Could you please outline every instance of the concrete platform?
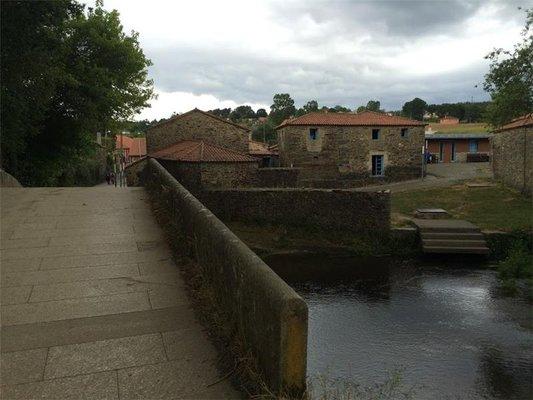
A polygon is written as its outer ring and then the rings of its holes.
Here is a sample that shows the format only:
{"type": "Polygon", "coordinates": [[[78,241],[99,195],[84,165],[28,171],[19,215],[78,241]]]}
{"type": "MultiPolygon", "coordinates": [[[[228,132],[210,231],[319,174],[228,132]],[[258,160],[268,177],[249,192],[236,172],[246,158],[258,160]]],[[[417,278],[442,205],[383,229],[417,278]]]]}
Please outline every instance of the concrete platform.
{"type": "Polygon", "coordinates": [[[216,366],[217,353],[195,317],[178,269],[146,202],[147,196],[142,188],[117,188],[104,186],[91,188],[1,188],[0,288],[1,296],[1,399],[156,399],[239,399],[243,396],[223,379],[216,366]]]}

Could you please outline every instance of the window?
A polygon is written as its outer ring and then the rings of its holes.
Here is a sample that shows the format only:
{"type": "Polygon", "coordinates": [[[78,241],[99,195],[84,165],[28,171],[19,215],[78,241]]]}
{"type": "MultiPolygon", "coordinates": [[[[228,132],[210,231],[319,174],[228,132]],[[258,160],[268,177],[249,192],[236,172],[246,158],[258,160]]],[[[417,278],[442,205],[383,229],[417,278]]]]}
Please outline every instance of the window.
{"type": "Polygon", "coordinates": [[[372,175],[375,176],[383,176],[384,174],[384,161],[383,163],[384,156],[382,155],[372,155],[372,175]]]}
{"type": "Polygon", "coordinates": [[[372,129],[372,138],[373,140],[377,140],[379,139],[379,135],[380,131],[379,129],[372,129]]]}
{"type": "Polygon", "coordinates": [[[310,128],[309,131],[309,136],[310,140],[316,140],[318,137],[318,129],[316,128],[310,128]]]}
{"type": "Polygon", "coordinates": [[[439,162],[443,162],[444,156],[444,144],[445,143],[441,142],[439,144],[439,162]]]}
{"type": "Polygon", "coordinates": [[[476,140],[470,140],[469,143],[469,153],[477,153],[478,151],[478,141],[476,140]]]}
{"type": "Polygon", "coordinates": [[[408,138],[408,128],[401,128],[401,137],[404,138],[408,138]]]}

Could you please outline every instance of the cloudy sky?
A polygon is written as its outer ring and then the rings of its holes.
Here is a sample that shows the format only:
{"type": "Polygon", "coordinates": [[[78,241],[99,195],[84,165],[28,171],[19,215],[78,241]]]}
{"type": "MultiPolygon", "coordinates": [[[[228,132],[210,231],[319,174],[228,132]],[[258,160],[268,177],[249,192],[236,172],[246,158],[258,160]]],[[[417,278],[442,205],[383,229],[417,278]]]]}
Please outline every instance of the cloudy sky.
{"type": "Polygon", "coordinates": [[[289,92],[299,106],[312,99],[329,106],[339,104],[354,108],[372,99],[380,100],[383,107],[389,110],[399,109],[405,101],[419,96],[430,103],[450,102],[488,99],[480,86],[489,64],[483,57],[494,47],[510,48],[519,41],[525,14],[516,7],[529,7],[533,0],[437,1],[331,1],[309,0],[258,1],[250,0],[236,1],[104,0],[105,9],[118,9],[125,29],[139,32],[141,45],[153,64],[150,71],[158,97],[139,117],[149,119],[167,117],[174,112],[183,112],[195,107],[208,109],[248,104],[255,109],[262,107],[268,109],[274,93],[289,92]]]}

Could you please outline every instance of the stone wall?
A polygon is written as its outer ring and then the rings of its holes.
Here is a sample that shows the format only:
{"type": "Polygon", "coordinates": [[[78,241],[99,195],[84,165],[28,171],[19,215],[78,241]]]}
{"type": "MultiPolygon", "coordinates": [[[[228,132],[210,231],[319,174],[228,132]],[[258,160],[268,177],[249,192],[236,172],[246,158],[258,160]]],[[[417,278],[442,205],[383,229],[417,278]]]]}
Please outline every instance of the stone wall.
{"type": "Polygon", "coordinates": [[[284,390],[300,394],[304,392],[306,384],[307,337],[308,310],[306,304],[300,296],[277,275],[212,213],[178,182],[155,159],[149,159],[145,175],[145,185],[151,194],[166,204],[168,213],[172,218],[169,224],[173,224],[186,238],[177,237],[173,239],[188,247],[193,254],[206,279],[210,282],[217,296],[217,306],[222,308],[229,316],[227,322],[236,328],[242,341],[257,360],[262,373],[270,389],[276,394],[284,390]]]}
{"type": "Polygon", "coordinates": [[[258,187],[297,187],[298,183],[299,169],[295,168],[260,168],[258,171],[258,187]]]}
{"type": "Polygon", "coordinates": [[[126,166],[125,170],[126,182],[128,187],[140,186],[142,178],[141,176],[147,163],[147,159],[148,158],[144,157],[126,166]]]}
{"type": "Polygon", "coordinates": [[[492,155],[492,166],[495,178],[506,185],[514,188],[530,196],[533,194],[533,127],[524,127],[494,133],[491,139],[492,155]]]}
{"type": "Polygon", "coordinates": [[[19,181],[15,178],[10,174],[6,172],[2,169],[0,169],[0,187],[22,187],[22,185],[18,182],[19,181]]]}
{"type": "Polygon", "coordinates": [[[235,150],[248,155],[248,141],[249,129],[223,120],[199,110],[192,110],[190,112],[180,115],[162,123],[156,125],[149,129],[146,134],[147,140],[147,150],[149,154],[157,150],[162,149],[181,140],[205,140],[210,143],[235,150]]]}
{"type": "Polygon", "coordinates": [[[254,189],[208,190],[199,194],[200,200],[216,215],[224,221],[262,222],[286,225],[301,226],[307,225],[319,228],[325,231],[337,231],[342,230],[355,233],[387,235],[390,229],[390,192],[361,192],[354,190],[310,189],[256,188],[254,189]]]}
{"type": "Polygon", "coordinates": [[[278,130],[278,137],[281,166],[300,168],[300,177],[302,181],[328,181],[343,180],[351,184],[373,182],[377,181],[411,179],[419,177],[421,173],[421,150],[424,143],[424,126],[408,127],[319,126],[317,140],[312,140],[309,135],[309,126],[287,126],[278,130]],[[375,154],[383,154],[385,163],[385,177],[371,177],[371,157],[375,154]],[[380,129],[379,139],[372,140],[372,131],[375,127],[380,129]],[[408,128],[408,133],[406,137],[401,137],[401,128],[408,128]]]}
{"type": "Polygon", "coordinates": [[[258,163],[253,162],[247,163],[231,163],[205,163],[201,164],[201,184],[203,188],[228,188],[251,187],[257,186],[258,172],[258,163]]]}
{"type": "Polygon", "coordinates": [[[175,178],[184,186],[195,194],[203,188],[223,188],[246,187],[252,187],[257,185],[257,179],[258,163],[251,162],[247,163],[191,163],[166,160],[159,160],[160,164],[175,178]]]}

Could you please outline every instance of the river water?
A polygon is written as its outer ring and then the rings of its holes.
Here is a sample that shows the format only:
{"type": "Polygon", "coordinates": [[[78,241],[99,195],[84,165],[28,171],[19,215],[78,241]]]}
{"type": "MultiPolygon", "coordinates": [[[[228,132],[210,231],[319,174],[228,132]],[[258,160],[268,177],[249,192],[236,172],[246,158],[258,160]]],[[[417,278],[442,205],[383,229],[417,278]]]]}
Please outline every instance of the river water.
{"type": "Polygon", "coordinates": [[[308,370],[309,377],[325,376],[330,382],[355,382],[365,387],[371,387],[391,380],[391,376],[401,378],[399,393],[408,392],[415,399],[533,399],[533,326],[531,305],[523,300],[499,296],[495,272],[482,266],[464,267],[464,260],[446,260],[418,265],[394,263],[387,259],[308,255],[270,256],[266,261],[281,276],[306,300],[309,309],[308,370]]]}

